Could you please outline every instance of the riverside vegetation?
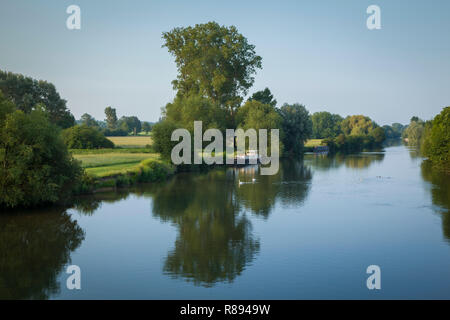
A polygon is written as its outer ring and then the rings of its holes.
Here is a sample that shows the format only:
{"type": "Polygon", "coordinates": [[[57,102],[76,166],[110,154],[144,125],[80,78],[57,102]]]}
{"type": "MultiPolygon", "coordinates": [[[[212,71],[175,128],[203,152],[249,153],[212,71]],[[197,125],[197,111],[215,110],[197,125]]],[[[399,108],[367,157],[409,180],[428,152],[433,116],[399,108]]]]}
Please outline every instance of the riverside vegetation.
{"type": "Polygon", "coordinates": [[[448,173],[450,167],[449,106],[431,121],[424,122],[415,116],[407,127],[397,123],[381,126],[367,116],[355,115],[344,117],[324,111],[312,114],[301,103],[286,103],[279,107],[269,88],[256,92],[244,101],[253,84],[256,71],[262,68],[262,58],[256,54],[255,48],[234,26],[228,27],[211,22],[184,28],[176,28],[163,34],[164,46],[174,58],[178,71],[177,77],[172,83],[176,94],[174,99],[163,108],[160,121],[156,124],[141,121],[135,116],[117,117],[116,109],[108,106],[105,110],[106,121],[98,121],[88,114],[83,114],[77,122],[52,83],[0,70],[0,204],[2,208],[27,207],[69,201],[72,195],[164,179],[183,167],[174,167],[169,160],[171,151],[176,142],[171,140],[171,133],[178,128],[185,128],[193,134],[193,121],[203,121],[203,129],[216,128],[223,132],[227,129],[280,129],[280,152],[283,157],[298,158],[318,145],[327,145],[331,152],[351,153],[381,148],[386,138],[404,138],[410,144],[418,145],[433,167],[448,173]]]}

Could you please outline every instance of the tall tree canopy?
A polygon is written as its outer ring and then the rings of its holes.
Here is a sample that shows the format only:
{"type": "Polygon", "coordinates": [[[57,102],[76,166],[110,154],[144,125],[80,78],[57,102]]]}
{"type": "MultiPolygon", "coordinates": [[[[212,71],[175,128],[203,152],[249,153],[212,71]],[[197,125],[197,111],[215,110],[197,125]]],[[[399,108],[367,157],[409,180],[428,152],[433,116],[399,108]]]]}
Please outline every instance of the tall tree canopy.
{"type": "Polygon", "coordinates": [[[329,138],[333,138],[338,136],[341,132],[341,123],[343,119],[340,115],[336,114],[332,114],[328,112],[324,111],[325,112],[318,112],[314,113],[311,117],[312,123],[312,137],[318,139],[329,138]]]}
{"type": "Polygon", "coordinates": [[[84,113],[81,117],[80,120],[81,124],[88,127],[98,127],[98,123],[97,123],[96,119],[89,114],[88,113],[84,113]]]}
{"type": "Polygon", "coordinates": [[[54,85],[46,81],[33,79],[22,75],[9,72],[0,71],[0,89],[3,93],[5,97],[10,99],[16,106],[20,110],[26,113],[30,113],[38,104],[42,105],[44,110],[49,116],[49,120],[53,123],[63,128],[67,128],[72,126],[75,124],[75,120],[73,116],[67,108],[65,100],[61,98],[54,85]]]}
{"type": "Polygon", "coordinates": [[[117,119],[116,109],[110,106],[106,108],[105,107],[105,111],[107,127],[108,129],[113,130],[117,128],[117,124],[118,118],[117,119]]]}
{"type": "Polygon", "coordinates": [[[375,128],[379,126],[368,117],[361,115],[352,115],[354,116],[349,116],[342,121],[341,126],[342,132],[346,135],[367,135],[371,133],[375,128]]]}
{"type": "Polygon", "coordinates": [[[178,70],[178,77],[172,83],[178,95],[185,95],[189,93],[199,94],[210,99],[221,106],[229,109],[232,115],[254,82],[254,75],[257,69],[261,67],[262,58],[255,53],[255,46],[248,43],[247,39],[233,26],[228,27],[222,26],[215,22],[209,22],[205,24],[198,24],[193,27],[179,27],[163,34],[164,45],[174,57],[178,70]]]}
{"type": "Polygon", "coordinates": [[[262,103],[272,105],[270,106],[275,107],[277,103],[277,101],[274,97],[269,88],[266,87],[264,90],[258,91],[253,94],[248,100],[250,101],[254,100],[262,102],[262,103]]]}
{"type": "Polygon", "coordinates": [[[15,105],[0,94],[0,207],[34,206],[44,203],[56,202],[66,197],[71,191],[81,174],[81,169],[69,153],[60,136],[60,128],[49,122],[47,114],[38,106],[28,113],[16,109],[15,105]]]}
{"type": "Polygon", "coordinates": [[[280,108],[279,112],[282,118],[283,142],[284,147],[287,154],[295,156],[300,154],[303,149],[304,142],[309,138],[312,132],[312,122],[309,113],[303,105],[295,103],[291,105],[285,104],[280,108]]]}

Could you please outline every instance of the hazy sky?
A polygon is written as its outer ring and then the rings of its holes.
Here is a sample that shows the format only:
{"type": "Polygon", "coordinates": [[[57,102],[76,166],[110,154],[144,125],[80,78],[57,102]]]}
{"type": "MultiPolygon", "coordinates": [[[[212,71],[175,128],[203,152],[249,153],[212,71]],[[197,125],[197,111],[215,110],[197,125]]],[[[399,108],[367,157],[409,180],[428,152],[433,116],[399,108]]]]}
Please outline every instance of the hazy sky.
{"type": "Polygon", "coordinates": [[[381,124],[396,122],[407,123],[413,114],[428,120],[439,113],[443,106],[450,105],[450,1],[351,0],[339,1],[262,1],[233,0],[219,1],[166,1],[18,0],[0,0],[0,69],[23,74],[53,82],[77,119],[86,111],[98,119],[104,119],[103,109],[109,105],[116,107],[119,115],[137,115],[141,120],[156,121],[160,115],[160,108],[174,97],[171,82],[176,76],[176,67],[173,58],[162,45],[161,33],[175,27],[215,21],[223,25],[234,25],[256,47],[256,51],[263,59],[263,69],[258,71],[255,84],[249,93],[269,87],[280,104],[297,102],[305,104],[310,112],[325,110],[343,115],[366,114],[381,124]],[[71,3],[81,7],[81,30],[67,30],[66,25],[66,9],[71,3]],[[366,26],[367,8],[371,3],[381,7],[381,30],[368,30],[366,26]]]}

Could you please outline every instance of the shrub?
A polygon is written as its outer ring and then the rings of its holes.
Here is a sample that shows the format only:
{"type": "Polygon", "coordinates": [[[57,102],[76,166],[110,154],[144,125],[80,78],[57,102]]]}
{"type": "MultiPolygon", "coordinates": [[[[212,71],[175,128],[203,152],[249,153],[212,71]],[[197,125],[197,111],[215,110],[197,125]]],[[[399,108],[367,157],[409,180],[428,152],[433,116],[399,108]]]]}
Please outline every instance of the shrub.
{"type": "Polygon", "coordinates": [[[90,127],[83,125],[78,125],[73,127],[63,130],[62,135],[63,140],[67,147],[71,149],[88,149],[109,148],[114,148],[114,143],[106,138],[97,128],[90,127]]]}
{"type": "Polygon", "coordinates": [[[427,126],[425,130],[425,136],[422,148],[424,155],[427,156],[434,166],[446,171],[450,171],[450,107],[445,107],[442,112],[433,119],[431,126],[427,126]]]}
{"type": "Polygon", "coordinates": [[[77,161],[72,158],[62,140],[60,134],[60,129],[49,121],[46,113],[38,108],[28,113],[15,109],[14,105],[3,98],[0,92],[0,207],[28,207],[48,203],[53,203],[65,200],[72,193],[73,189],[81,177],[82,171],[77,161]]]}

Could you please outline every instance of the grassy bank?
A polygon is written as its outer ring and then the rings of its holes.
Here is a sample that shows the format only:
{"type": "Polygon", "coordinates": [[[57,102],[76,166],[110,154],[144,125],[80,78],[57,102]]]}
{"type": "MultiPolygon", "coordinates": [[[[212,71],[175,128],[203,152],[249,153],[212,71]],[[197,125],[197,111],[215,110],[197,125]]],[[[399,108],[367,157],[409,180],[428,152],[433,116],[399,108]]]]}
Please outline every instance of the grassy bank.
{"type": "Polygon", "coordinates": [[[98,191],[109,190],[119,187],[130,186],[139,182],[150,182],[162,180],[174,173],[176,167],[161,160],[159,154],[153,152],[149,146],[151,142],[150,136],[138,137],[127,136],[129,137],[107,137],[117,145],[115,149],[73,149],[71,152],[75,159],[79,160],[85,172],[81,186],[78,188],[77,193],[89,193],[98,191]]]}

